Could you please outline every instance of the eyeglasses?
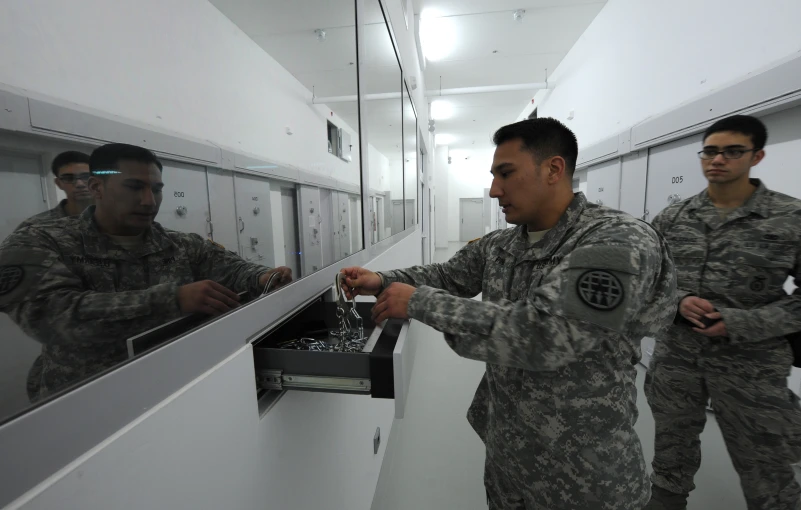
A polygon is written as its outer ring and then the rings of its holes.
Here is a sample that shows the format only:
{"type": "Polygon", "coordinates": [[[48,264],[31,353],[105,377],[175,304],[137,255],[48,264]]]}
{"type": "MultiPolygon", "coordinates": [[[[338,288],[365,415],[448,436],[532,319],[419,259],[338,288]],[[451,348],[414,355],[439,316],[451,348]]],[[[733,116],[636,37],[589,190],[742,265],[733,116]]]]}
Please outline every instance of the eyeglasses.
{"type": "Polygon", "coordinates": [[[78,180],[85,182],[89,182],[88,181],[91,176],[91,173],[83,173],[79,174],[65,174],[58,177],[58,179],[67,184],[72,184],[78,180]]]}
{"type": "Polygon", "coordinates": [[[724,149],[722,152],[714,149],[704,149],[698,152],[700,159],[707,160],[711,160],[717,157],[717,155],[722,154],[724,158],[728,160],[739,159],[747,152],[751,152],[759,149],[724,149]]]}

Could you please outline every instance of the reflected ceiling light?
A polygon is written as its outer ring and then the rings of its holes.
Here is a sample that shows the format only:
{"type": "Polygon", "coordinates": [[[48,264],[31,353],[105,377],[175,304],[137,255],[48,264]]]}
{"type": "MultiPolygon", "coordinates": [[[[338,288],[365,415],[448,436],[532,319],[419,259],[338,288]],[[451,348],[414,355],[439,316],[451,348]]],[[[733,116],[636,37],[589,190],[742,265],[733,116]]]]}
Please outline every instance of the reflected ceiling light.
{"type": "Polygon", "coordinates": [[[426,59],[433,62],[443,59],[452,53],[455,45],[455,31],[450,19],[442,17],[434,11],[427,9],[420,14],[420,24],[419,31],[423,54],[426,59]]]}
{"type": "Polygon", "coordinates": [[[456,140],[455,136],[448,134],[436,134],[435,137],[435,145],[447,145],[452,143],[456,140]]]}
{"type": "Polygon", "coordinates": [[[454,112],[453,104],[451,102],[444,100],[437,100],[431,103],[431,116],[436,120],[444,120],[448,119],[452,117],[454,112]]]}

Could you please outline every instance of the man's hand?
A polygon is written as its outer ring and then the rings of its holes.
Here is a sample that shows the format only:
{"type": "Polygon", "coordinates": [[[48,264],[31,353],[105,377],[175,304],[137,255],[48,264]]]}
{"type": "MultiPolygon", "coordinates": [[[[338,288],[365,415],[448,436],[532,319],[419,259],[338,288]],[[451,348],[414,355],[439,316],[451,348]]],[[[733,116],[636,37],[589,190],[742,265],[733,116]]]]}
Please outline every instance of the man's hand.
{"type": "Polygon", "coordinates": [[[695,296],[688,296],[681,301],[679,307],[679,313],[686,319],[701,329],[704,329],[704,325],[701,321],[701,318],[710,314],[715,313],[715,308],[709,301],[695,296]]]}
{"type": "Polygon", "coordinates": [[[722,320],[722,315],[718,312],[713,312],[705,315],[706,318],[720,321],[706,328],[693,328],[694,331],[708,337],[728,337],[728,333],[725,324],[722,320]]]}
{"type": "Polygon", "coordinates": [[[411,298],[416,289],[412,286],[406,284],[396,283],[391,283],[380,295],[375,306],[372,308],[372,319],[376,324],[380,323],[389,318],[393,318],[408,319],[408,305],[411,298]]]}
{"type": "Polygon", "coordinates": [[[343,286],[347,299],[352,299],[357,295],[370,295],[374,296],[379,293],[381,286],[381,277],[376,273],[360,267],[349,267],[341,270],[341,273],[345,276],[343,286]]]}
{"type": "Polygon", "coordinates": [[[225,313],[239,305],[239,297],[236,293],[213,281],[209,280],[201,281],[181,286],[178,290],[177,297],[180,309],[184,313],[202,313],[208,315],[217,315],[225,313]]]}
{"type": "Polygon", "coordinates": [[[270,290],[279,288],[291,282],[292,280],[292,272],[291,268],[284,266],[273,269],[263,274],[259,278],[259,283],[262,287],[266,285],[272,275],[276,273],[280,274],[273,280],[273,284],[270,290]]]}

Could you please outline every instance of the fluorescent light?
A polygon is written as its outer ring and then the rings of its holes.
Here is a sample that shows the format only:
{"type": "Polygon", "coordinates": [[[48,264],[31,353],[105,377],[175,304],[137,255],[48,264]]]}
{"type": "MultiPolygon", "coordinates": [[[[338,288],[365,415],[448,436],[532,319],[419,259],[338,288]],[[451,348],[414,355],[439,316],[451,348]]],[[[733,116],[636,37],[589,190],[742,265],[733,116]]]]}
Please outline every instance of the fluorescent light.
{"type": "Polygon", "coordinates": [[[424,56],[428,61],[437,61],[443,59],[452,53],[455,45],[455,30],[449,18],[439,17],[438,13],[427,9],[421,13],[420,20],[420,39],[424,56]]]}
{"type": "Polygon", "coordinates": [[[436,120],[444,120],[448,119],[452,117],[454,112],[453,104],[451,102],[444,100],[437,100],[431,103],[431,116],[436,120]]]}
{"type": "Polygon", "coordinates": [[[439,134],[435,135],[435,145],[448,145],[452,143],[456,140],[456,137],[452,135],[442,133],[444,134],[439,134]]]}

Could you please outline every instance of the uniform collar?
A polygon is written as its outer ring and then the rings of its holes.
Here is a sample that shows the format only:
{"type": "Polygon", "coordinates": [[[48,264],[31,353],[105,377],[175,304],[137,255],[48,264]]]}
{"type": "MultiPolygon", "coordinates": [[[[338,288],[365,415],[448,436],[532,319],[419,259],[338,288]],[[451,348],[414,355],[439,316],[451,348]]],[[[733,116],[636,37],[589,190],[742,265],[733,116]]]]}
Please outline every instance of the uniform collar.
{"type": "Polygon", "coordinates": [[[159,252],[169,251],[177,247],[160,224],[154,222],[151,227],[145,234],[144,243],[138,248],[130,252],[123,249],[112,242],[108,236],[100,232],[94,217],[95,206],[91,205],[79,216],[81,232],[85,253],[90,256],[102,258],[127,259],[144,257],[159,252]]]}
{"type": "Polygon", "coordinates": [[[578,221],[587,204],[587,200],[583,193],[574,193],[574,198],[555,226],[551,228],[541,240],[533,245],[530,244],[526,224],[516,227],[510,243],[504,248],[520,261],[540,259],[556,251],[565,237],[572,229],[578,221]]]}
{"type": "Polygon", "coordinates": [[[754,214],[755,214],[767,219],[770,215],[770,195],[767,188],[761,180],[752,178],[748,181],[757,188],[745,203],[730,214],[725,221],[720,219],[718,215],[717,209],[711,201],[707,188],[691,199],[687,207],[689,211],[696,211],[698,215],[707,223],[714,227],[727,222],[754,214]]]}
{"type": "Polygon", "coordinates": [[[53,210],[62,217],[67,217],[68,215],[66,209],[67,203],[67,199],[62,199],[59,203],[53,210]]]}

